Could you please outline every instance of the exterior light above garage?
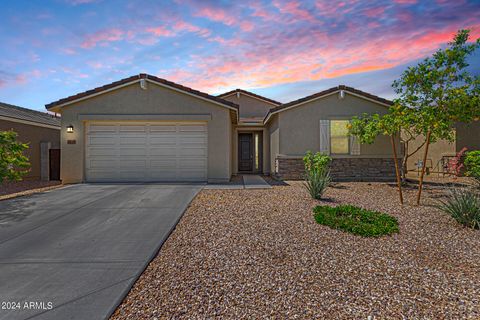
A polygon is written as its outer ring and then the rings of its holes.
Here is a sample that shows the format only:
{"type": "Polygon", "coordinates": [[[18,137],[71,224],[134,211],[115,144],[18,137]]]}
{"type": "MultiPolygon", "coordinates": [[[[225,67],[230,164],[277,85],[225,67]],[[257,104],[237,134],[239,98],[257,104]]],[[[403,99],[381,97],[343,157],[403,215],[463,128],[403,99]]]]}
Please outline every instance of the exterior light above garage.
{"type": "Polygon", "coordinates": [[[70,125],[68,126],[67,127],[67,133],[73,133],[74,129],[75,128],[71,125],[70,125]]]}

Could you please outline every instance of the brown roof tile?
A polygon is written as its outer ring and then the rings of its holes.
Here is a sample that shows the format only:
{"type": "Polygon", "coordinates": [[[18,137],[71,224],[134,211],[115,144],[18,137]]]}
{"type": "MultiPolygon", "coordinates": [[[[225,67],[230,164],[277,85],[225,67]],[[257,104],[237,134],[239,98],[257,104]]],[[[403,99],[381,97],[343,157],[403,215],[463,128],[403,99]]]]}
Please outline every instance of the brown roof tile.
{"type": "Polygon", "coordinates": [[[93,89],[70,96],[50,103],[44,106],[48,109],[79,99],[87,97],[94,94],[100,93],[107,90],[112,89],[118,86],[141,79],[147,79],[182,91],[202,97],[233,108],[238,111],[238,105],[234,103],[206,93],[198,91],[193,89],[158,77],[147,74],[141,73],[141,74],[122,79],[93,89]]]}
{"type": "Polygon", "coordinates": [[[328,89],[305,97],[295,100],[271,109],[269,111],[265,117],[266,120],[270,114],[280,111],[289,107],[321,97],[337,91],[342,90],[356,94],[381,103],[389,105],[393,105],[393,101],[385,99],[375,95],[350,87],[343,85],[338,86],[334,87],[328,89]]]}
{"type": "Polygon", "coordinates": [[[0,102],[0,116],[9,118],[29,121],[37,123],[60,127],[60,118],[55,116],[55,115],[30,109],[25,108],[5,103],[0,102]]]}
{"type": "Polygon", "coordinates": [[[216,97],[224,97],[232,94],[237,92],[246,94],[266,101],[276,105],[280,105],[283,103],[274,100],[257,94],[241,89],[236,89],[219,95],[216,97]]]}

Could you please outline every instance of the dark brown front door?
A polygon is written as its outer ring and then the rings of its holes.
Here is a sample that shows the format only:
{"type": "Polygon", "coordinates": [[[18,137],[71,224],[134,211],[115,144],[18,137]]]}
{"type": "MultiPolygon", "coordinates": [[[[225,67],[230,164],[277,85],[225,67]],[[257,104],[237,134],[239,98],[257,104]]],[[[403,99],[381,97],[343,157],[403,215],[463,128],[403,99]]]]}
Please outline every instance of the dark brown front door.
{"type": "Polygon", "coordinates": [[[239,148],[238,153],[239,161],[238,159],[239,167],[239,171],[253,171],[253,145],[252,141],[253,141],[251,133],[239,133],[239,148]]]}
{"type": "Polygon", "coordinates": [[[56,180],[60,180],[60,149],[50,149],[49,152],[49,168],[50,180],[54,181],[56,180]]]}

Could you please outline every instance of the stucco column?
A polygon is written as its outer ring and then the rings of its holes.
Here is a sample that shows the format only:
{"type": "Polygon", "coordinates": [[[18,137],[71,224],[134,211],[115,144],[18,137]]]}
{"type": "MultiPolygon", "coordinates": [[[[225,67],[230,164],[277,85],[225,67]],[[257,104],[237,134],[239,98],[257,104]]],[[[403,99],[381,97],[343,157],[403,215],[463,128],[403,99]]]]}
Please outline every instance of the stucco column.
{"type": "Polygon", "coordinates": [[[49,151],[51,147],[51,143],[49,142],[40,142],[40,172],[41,180],[44,181],[49,181],[50,177],[49,167],[50,167],[49,151]]]}

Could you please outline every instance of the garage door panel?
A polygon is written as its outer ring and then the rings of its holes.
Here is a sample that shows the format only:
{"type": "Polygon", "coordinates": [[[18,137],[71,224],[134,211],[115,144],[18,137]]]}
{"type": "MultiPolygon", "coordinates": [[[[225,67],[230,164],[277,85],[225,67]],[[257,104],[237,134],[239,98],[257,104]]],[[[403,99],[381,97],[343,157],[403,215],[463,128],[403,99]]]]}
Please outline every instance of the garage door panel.
{"type": "Polygon", "coordinates": [[[91,169],[108,169],[112,167],[112,160],[91,160],[87,163],[90,164],[87,166],[91,169]]]}
{"type": "Polygon", "coordinates": [[[206,132],[206,127],[203,125],[183,125],[179,127],[180,132],[206,132]]]}
{"type": "Polygon", "coordinates": [[[116,138],[108,136],[90,136],[89,138],[89,142],[91,146],[101,145],[105,145],[108,146],[114,144],[115,144],[116,138]]]}
{"type": "Polygon", "coordinates": [[[143,132],[143,133],[147,131],[147,127],[143,125],[120,125],[119,127],[119,131],[120,133],[127,132],[143,132]]]}
{"type": "Polygon", "coordinates": [[[157,136],[151,135],[150,138],[150,145],[175,145],[176,143],[177,137],[174,135],[169,135],[157,136]]]}
{"type": "Polygon", "coordinates": [[[90,125],[89,132],[92,133],[98,134],[105,133],[112,133],[117,131],[117,126],[113,124],[109,125],[107,124],[103,124],[105,125],[90,125]]]}
{"type": "Polygon", "coordinates": [[[93,123],[87,124],[86,166],[86,180],[91,181],[205,181],[207,177],[207,124],[169,123],[135,123],[117,122],[115,123],[93,123]]]}
{"type": "Polygon", "coordinates": [[[119,156],[146,156],[147,152],[146,148],[138,147],[132,148],[134,147],[121,147],[117,150],[119,150],[119,156]]]}
{"type": "Polygon", "coordinates": [[[90,148],[87,152],[87,156],[93,157],[96,156],[116,156],[117,152],[117,150],[113,148],[109,147],[104,147],[106,148],[90,148]]]}
{"type": "Polygon", "coordinates": [[[199,157],[206,156],[207,154],[207,150],[203,148],[191,147],[185,147],[179,150],[179,155],[182,156],[192,156],[199,157]]]}
{"type": "Polygon", "coordinates": [[[146,145],[147,143],[147,137],[145,136],[123,136],[121,135],[118,137],[119,145],[131,145],[142,144],[146,145]]]}
{"type": "Polygon", "coordinates": [[[120,160],[119,163],[120,169],[137,168],[142,170],[140,171],[144,171],[147,166],[147,161],[145,160],[138,160],[132,159],[134,160],[120,160]]]}
{"type": "Polygon", "coordinates": [[[206,159],[198,158],[200,159],[181,159],[179,162],[179,164],[182,168],[187,169],[193,168],[194,169],[203,169],[207,164],[207,163],[206,159]]]}
{"type": "Polygon", "coordinates": [[[160,148],[156,147],[152,147],[150,150],[150,156],[156,156],[161,157],[168,156],[166,157],[176,156],[177,154],[177,147],[175,146],[168,146],[160,148]]]}
{"type": "Polygon", "coordinates": [[[176,158],[169,158],[165,157],[165,159],[160,159],[150,160],[150,168],[161,169],[176,170],[177,160],[176,158]]]}
{"type": "Polygon", "coordinates": [[[176,132],[177,130],[177,126],[175,125],[150,125],[149,128],[150,128],[150,132],[176,132]]]}

